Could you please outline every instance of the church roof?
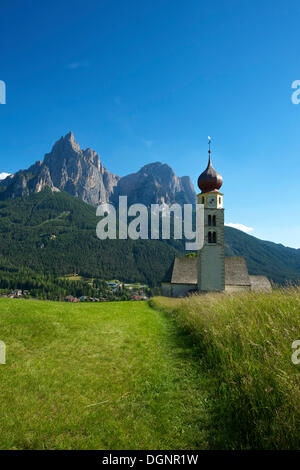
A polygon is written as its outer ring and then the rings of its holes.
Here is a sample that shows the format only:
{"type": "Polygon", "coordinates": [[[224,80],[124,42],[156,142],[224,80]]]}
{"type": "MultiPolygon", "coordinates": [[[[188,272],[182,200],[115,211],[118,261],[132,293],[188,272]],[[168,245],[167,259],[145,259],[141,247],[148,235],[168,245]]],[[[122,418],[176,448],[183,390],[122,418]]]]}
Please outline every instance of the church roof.
{"type": "Polygon", "coordinates": [[[246,263],[244,257],[225,257],[225,285],[246,286],[250,286],[251,284],[246,263]]]}
{"type": "Polygon", "coordinates": [[[221,188],[223,181],[223,179],[221,175],[213,168],[211,160],[211,150],[210,148],[211,140],[209,140],[209,158],[207,167],[204,172],[202,172],[198,179],[198,186],[202,193],[217,191],[221,188]]]}
{"type": "Polygon", "coordinates": [[[251,289],[253,291],[271,291],[272,287],[270,282],[268,278],[265,276],[250,275],[251,289]]]}
{"type": "MultiPolygon", "coordinates": [[[[197,284],[197,256],[190,257],[186,256],[181,257],[176,257],[166,274],[162,282],[170,282],[173,284],[197,284]]],[[[244,257],[225,257],[225,285],[246,286],[250,286],[251,283],[244,257]]]]}
{"type": "Polygon", "coordinates": [[[197,284],[197,256],[187,257],[189,256],[183,256],[181,257],[176,257],[171,265],[164,278],[162,282],[170,282],[176,284],[197,284]]]}

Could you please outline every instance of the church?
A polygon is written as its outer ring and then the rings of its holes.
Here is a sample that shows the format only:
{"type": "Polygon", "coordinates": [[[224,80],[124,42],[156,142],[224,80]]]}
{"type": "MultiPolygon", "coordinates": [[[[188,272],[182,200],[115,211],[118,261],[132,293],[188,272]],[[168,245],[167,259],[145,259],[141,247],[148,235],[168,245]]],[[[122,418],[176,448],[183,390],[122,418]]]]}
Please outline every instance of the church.
{"type": "Polygon", "coordinates": [[[170,297],[178,297],[185,296],[191,293],[225,292],[232,293],[243,291],[271,291],[271,283],[266,276],[249,275],[245,259],[241,257],[225,257],[224,220],[223,195],[220,191],[224,178],[212,167],[210,141],[209,142],[209,158],[207,167],[198,179],[198,185],[201,192],[198,196],[198,204],[204,205],[204,245],[198,252],[196,256],[188,256],[176,257],[166,274],[162,284],[162,295],[170,297]]]}

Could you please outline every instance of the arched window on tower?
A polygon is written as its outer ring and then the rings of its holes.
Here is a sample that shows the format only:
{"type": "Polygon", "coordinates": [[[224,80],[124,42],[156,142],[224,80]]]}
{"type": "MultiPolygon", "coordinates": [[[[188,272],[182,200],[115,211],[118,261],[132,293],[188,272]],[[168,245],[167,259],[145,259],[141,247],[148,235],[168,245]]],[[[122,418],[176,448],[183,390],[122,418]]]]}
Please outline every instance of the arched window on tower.
{"type": "Polygon", "coordinates": [[[212,224],[212,216],[210,215],[208,215],[208,226],[211,226],[212,224]]]}
{"type": "Polygon", "coordinates": [[[216,215],[213,215],[212,220],[212,225],[215,226],[216,226],[216,215]]]}
{"type": "Polygon", "coordinates": [[[209,231],[208,234],[208,243],[211,244],[216,244],[217,242],[217,234],[214,230],[213,232],[209,231]]]}
{"type": "Polygon", "coordinates": [[[205,198],[203,196],[202,198],[202,204],[206,203],[205,202],[205,198]]]}

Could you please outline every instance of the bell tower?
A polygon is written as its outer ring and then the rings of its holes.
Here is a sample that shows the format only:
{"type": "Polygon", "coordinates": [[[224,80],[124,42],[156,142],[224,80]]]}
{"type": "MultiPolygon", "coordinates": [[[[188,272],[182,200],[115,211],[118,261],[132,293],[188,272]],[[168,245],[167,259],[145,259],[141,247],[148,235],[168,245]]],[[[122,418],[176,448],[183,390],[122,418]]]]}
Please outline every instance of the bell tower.
{"type": "Polygon", "coordinates": [[[204,244],[202,248],[198,253],[198,289],[200,292],[225,291],[225,254],[224,231],[224,219],[223,194],[219,191],[223,182],[222,176],[212,167],[211,156],[211,140],[209,136],[209,157],[207,169],[198,177],[198,185],[201,191],[198,195],[198,204],[204,204],[204,244]]]}

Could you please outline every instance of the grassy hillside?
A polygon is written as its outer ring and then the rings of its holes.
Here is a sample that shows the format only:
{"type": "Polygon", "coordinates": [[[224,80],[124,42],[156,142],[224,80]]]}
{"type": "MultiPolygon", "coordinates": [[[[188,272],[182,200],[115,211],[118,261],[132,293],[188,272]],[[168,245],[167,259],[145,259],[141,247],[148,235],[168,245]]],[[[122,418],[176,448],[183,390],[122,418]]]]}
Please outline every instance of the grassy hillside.
{"type": "Polygon", "coordinates": [[[194,339],[194,348],[198,350],[199,358],[203,365],[203,371],[213,380],[210,392],[209,406],[211,426],[214,431],[212,445],[218,448],[237,449],[241,448],[284,449],[300,449],[300,366],[292,363],[292,343],[299,338],[300,326],[300,288],[275,290],[270,294],[258,294],[248,293],[232,296],[221,294],[197,296],[181,300],[177,299],[157,298],[151,302],[154,307],[169,312],[178,326],[194,339]]]}
{"type": "Polygon", "coordinates": [[[162,314],[153,310],[144,302],[124,302],[101,304],[69,304],[50,302],[0,299],[0,340],[5,341],[7,348],[7,365],[0,365],[0,449],[172,449],[207,448],[207,442],[203,424],[206,414],[206,386],[187,339],[181,336],[175,326],[162,314]]]}
{"type": "MultiPolygon", "coordinates": [[[[154,285],[160,282],[171,263],[175,254],[184,254],[184,242],[179,240],[110,240],[100,241],[96,236],[96,226],[99,219],[95,215],[95,208],[66,193],[53,193],[48,189],[21,199],[0,201],[0,269],[15,269],[19,267],[25,267],[37,272],[50,273],[57,276],[76,271],[83,275],[107,279],[117,278],[123,281],[133,282],[138,281],[154,285]]],[[[264,274],[274,281],[280,283],[300,280],[300,251],[257,239],[233,228],[225,227],[226,255],[240,255],[245,256],[250,274],[264,274]]]]}

